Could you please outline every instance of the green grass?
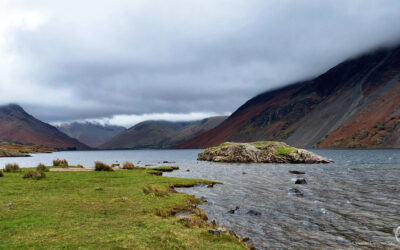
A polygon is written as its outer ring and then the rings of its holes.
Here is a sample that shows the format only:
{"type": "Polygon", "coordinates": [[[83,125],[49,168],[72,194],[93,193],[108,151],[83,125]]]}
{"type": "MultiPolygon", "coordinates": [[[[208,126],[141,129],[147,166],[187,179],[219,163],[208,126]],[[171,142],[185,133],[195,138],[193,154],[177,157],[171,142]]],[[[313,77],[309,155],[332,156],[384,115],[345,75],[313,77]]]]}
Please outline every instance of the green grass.
{"type": "Polygon", "coordinates": [[[273,145],[278,143],[280,142],[270,141],[258,141],[254,142],[251,142],[252,145],[258,147],[266,146],[271,145],[273,145]]]}
{"type": "Polygon", "coordinates": [[[149,169],[162,172],[171,172],[175,170],[177,170],[180,168],[177,166],[161,166],[157,167],[149,168],[149,169]]]}
{"type": "Polygon", "coordinates": [[[297,150],[295,148],[289,147],[280,147],[275,150],[277,150],[277,154],[282,155],[286,155],[292,153],[293,153],[297,150]]]}
{"type": "Polygon", "coordinates": [[[60,166],[48,166],[48,168],[84,168],[81,164],[77,164],[77,165],[60,166]]]}
{"type": "Polygon", "coordinates": [[[211,182],[195,179],[185,179],[148,175],[149,170],[140,169],[129,171],[100,172],[96,171],[86,172],[46,172],[46,178],[39,180],[23,179],[22,175],[29,170],[23,169],[23,173],[7,173],[0,180],[0,249],[114,249],[243,249],[244,247],[237,239],[229,235],[216,236],[209,234],[207,228],[188,228],[178,218],[171,216],[171,212],[187,209],[193,206],[194,197],[184,194],[166,192],[172,186],[189,186],[199,183],[209,183],[211,182]]]}

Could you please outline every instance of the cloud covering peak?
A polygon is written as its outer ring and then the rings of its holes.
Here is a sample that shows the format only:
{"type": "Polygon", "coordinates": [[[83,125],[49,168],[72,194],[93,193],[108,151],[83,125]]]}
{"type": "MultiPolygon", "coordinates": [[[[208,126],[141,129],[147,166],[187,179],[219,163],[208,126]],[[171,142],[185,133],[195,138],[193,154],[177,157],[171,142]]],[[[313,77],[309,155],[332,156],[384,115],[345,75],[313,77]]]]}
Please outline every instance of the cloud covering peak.
{"type": "Polygon", "coordinates": [[[48,122],[78,120],[108,120],[121,125],[132,125],[137,118],[152,114],[168,114],[170,118],[176,114],[188,119],[196,114],[225,114],[231,112],[248,99],[262,91],[317,75],[345,59],[373,48],[395,44],[400,40],[400,2],[395,0],[340,0],[330,1],[241,0],[193,1],[178,0],[166,1],[138,1],[126,0],[106,1],[94,0],[78,1],[22,0],[0,1],[0,96],[1,103],[16,102],[24,106],[27,111],[48,122]],[[126,117],[122,120],[114,117],[126,117]]]}

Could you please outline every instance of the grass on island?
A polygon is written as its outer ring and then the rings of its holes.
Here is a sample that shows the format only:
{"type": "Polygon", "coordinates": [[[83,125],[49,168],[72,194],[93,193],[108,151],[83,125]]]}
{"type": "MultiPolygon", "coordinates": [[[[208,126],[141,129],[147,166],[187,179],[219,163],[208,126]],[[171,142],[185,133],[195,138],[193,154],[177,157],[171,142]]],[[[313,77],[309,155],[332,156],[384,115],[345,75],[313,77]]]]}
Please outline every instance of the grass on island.
{"type": "MultiPolygon", "coordinates": [[[[288,155],[288,154],[296,152],[296,148],[290,146],[282,142],[274,141],[258,141],[254,142],[249,143],[255,147],[264,148],[268,148],[268,150],[275,150],[272,152],[276,152],[277,155],[288,155]]],[[[211,147],[210,150],[215,151],[231,145],[236,144],[235,143],[229,142],[225,142],[215,147],[211,147]]],[[[237,143],[237,144],[241,144],[239,143],[237,143]]]]}
{"type": "Polygon", "coordinates": [[[189,186],[200,183],[211,183],[203,180],[174,178],[151,175],[147,172],[156,170],[137,169],[130,171],[119,171],[105,172],[101,171],[79,172],[46,172],[45,177],[39,180],[21,178],[24,173],[33,169],[22,169],[21,173],[4,173],[0,180],[0,249],[58,249],[62,248],[73,249],[189,249],[241,249],[246,248],[234,236],[223,234],[218,236],[210,234],[207,227],[199,227],[195,224],[188,227],[188,223],[173,216],[174,212],[180,211],[192,208],[197,199],[186,194],[169,192],[171,186],[189,186]]]}

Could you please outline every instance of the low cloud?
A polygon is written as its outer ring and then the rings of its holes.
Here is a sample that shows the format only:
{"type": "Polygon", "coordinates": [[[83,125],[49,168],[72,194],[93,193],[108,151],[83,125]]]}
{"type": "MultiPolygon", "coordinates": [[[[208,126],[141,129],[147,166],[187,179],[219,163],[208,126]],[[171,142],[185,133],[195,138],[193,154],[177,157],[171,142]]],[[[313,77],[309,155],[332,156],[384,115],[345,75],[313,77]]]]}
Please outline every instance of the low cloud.
{"type": "MultiPolygon", "coordinates": [[[[193,121],[215,116],[217,116],[220,114],[214,113],[191,112],[192,113],[159,113],[136,115],[114,115],[110,118],[90,119],[78,120],[72,121],[68,121],[68,123],[75,122],[79,122],[84,123],[86,122],[99,124],[104,125],[117,125],[122,126],[128,128],[138,123],[149,120],[161,120],[178,122],[179,121],[193,121]]],[[[54,125],[58,125],[67,122],[65,121],[60,121],[56,122],[53,122],[54,125]]],[[[230,115],[227,113],[223,115],[230,115]]]]}
{"type": "Polygon", "coordinates": [[[189,1],[185,0],[157,1],[119,0],[113,1],[89,0],[85,1],[14,0],[0,1],[0,103],[19,103],[29,112],[47,122],[79,120],[107,120],[110,116],[109,122],[132,124],[139,117],[151,117],[155,114],[168,114],[166,120],[180,114],[220,114],[231,113],[252,96],[269,89],[312,77],[322,73],[343,60],[374,48],[396,44],[400,38],[400,1],[394,0],[325,0],[290,1],[282,0],[237,0],[189,1]],[[125,122],[124,116],[129,116],[132,122],[125,122]]]}

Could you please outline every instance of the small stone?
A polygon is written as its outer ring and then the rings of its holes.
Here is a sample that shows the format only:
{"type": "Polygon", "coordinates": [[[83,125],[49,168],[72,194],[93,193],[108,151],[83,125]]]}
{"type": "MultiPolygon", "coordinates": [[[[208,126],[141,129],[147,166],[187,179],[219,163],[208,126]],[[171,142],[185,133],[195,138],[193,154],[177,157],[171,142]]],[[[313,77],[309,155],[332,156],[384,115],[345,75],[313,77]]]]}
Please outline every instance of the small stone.
{"type": "Polygon", "coordinates": [[[214,187],[214,183],[210,183],[212,184],[208,184],[207,187],[208,188],[213,188],[214,187]]]}
{"type": "Polygon", "coordinates": [[[222,232],[216,229],[209,229],[208,232],[213,235],[220,235],[221,233],[222,232]]]}
{"type": "Polygon", "coordinates": [[[228,213],[233,214],[238,210],[239,210],[239,208],[237,205],[234,209],[230,209],[228,212],[228,213]]]}
{"type": "Polygon", "coordinates": [[[242,172],[242,175],[248,174],[246,172],[242,172]]]}
{"type": "Polygon", "coordinates": [[[121,197],[121,201],[126,201],[128,199],[125,197],[121,197]]]}
{"type": "Polygon", "coordinates": [[[13,203],[9,203],[6,205],[10,208],[14,206],[14,204],[13,203]]]}
{"type": "Polygon", "coordinates": [[[296,170],[289,170],[288,172],[292,174],[299,174],[300,175],[305,174],[305,172],[296,170]]]}
{"type": "Polygon", "coordinates": [[[186,172],[190,172],[190,169],[186,169],[186,172]]]}
{"type": "Polygon", "coordinates": [[[246,242],[250,240],[250,238],[248,237],[246,237],[241,240],[244,242],[246,242]]]}
{"type": "Polygon", "coordinates": [[[298,178],[297,180],[296,178],[295,184],[307,184],[307,181],[303,178],[298,178]]]}
{"type": "Polygon", "coordinates": [[[95,190],[96,190],[100,191],[104,189],[100,187],[96,187],[95,190]]]}
{"type": "Polygon", "coordinates": [[[261,212],[259,212],[254,210],[250,210],[246,213],[249,215],[254,216],[261,216],[261,212]]]}
{"type": "Polygon", "coordinates": [[[211,234],[216,235],[222,235],[220,234],[225,233],[227,232],[225,228],[219,228],[215,229],[210,229],[207,231],[211,234]]]}

